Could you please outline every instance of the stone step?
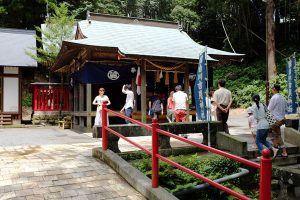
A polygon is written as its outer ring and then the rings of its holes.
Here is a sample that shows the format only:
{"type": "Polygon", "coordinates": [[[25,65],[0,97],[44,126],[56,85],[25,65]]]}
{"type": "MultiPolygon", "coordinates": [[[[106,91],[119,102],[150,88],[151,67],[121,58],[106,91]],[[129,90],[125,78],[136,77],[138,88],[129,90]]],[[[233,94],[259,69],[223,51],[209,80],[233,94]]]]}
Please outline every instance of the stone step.
{"type": "MultiPolygon", "coordinates": [[[[300,154],[294,154],[290,155],[286,158],[277,156],[274,160],[273,158],[272,164],[278,166],[285,166],[289,165],[289,166],[293,165],[294,166],[299,166],[300,164],[300,154]]],[[[250,159],[250,160],[255,162],[259,162],[259,159],[255,158],[256,159],[250,159]]]]}
{"type": "MultiPolygon", "coordinates": [[[[300,150],[298,146],[288,143],[285,143],[285,144],[287,148],[288,155],[298,154],[300,150]]],[[[250,158],[254,158],[258,156],[257,153],[257,149],[252,148],[250,147],[249,149],[249,143],[248,145],[248,149],[247,156],[250,158]]],[[[282,152],[281,148],[278,152],[278,154],[279,156],[282,152]]]]}
{"type": "Polygon", "coordinates": [[[300,164],[300,154],[289,154],[287,158],[283,157],[277,157],[273,160],[273,164],[279,166],[293,165],[300,164]]]}

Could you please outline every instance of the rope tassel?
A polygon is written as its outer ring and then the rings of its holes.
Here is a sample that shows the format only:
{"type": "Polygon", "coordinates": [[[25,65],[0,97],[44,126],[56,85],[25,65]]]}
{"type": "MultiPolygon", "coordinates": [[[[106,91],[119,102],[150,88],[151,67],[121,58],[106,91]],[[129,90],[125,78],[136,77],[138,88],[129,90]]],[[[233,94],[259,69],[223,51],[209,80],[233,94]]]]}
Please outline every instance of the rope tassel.
{"type": "Polygon", "coordinates": [[[156,71],[156,82],[160,82],[160,72],[158,71],[156,71]]]}
{"type": "Polygon", "coordinates": [[[175,84],[179,82],[178,81],[177,72],[174,72],[174,82],[175,84]]]}
{"type": "Polygon", "coordinates": [[[169,85],[169,74],[170,73],[166,72],[165,81],[165,85],[169,85]]]}

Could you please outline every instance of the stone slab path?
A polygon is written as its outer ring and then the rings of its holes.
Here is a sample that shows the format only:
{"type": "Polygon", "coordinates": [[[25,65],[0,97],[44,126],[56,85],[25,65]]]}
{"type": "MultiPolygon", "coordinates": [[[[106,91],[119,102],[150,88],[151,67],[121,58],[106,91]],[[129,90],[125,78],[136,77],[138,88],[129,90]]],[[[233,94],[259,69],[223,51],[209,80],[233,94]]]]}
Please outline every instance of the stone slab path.
{"type": "MultiPolygon", "coordinates": [[[[51,199],[70,199],[68,200],[87,199],[144,200],[145,198],[134,189],[121,177],[103,162],[96,159],[92,158],[92,148],[99,146],[102,140],[91,138],[91,133],[80,134],[69,130],[64,130],[53,127],[40,127],[38,128],[18,128],[0,129],[0,200],[9,199],[24,199],[28,200],[51,199]]],[[[247,121],[247,113],[242,109],[231,111],[228,123],[231,134],[244,138],[250,145],[252,140],[247,121]]],[[[147,148],[151,148],[151,138],[147,136],[145,137],[136,137],[132,139],[147,148]]],[[[137,149],[123,140],[120,140],[120,147],[121,151],[131,151],[137,149]]],[[[202,133],[197,134],[190,134],[189,139],[199,142],[202,142],[202,133]]],[[[186,145],[179,141],[171,139],[171,143],[173,147],[186,145]]]]}
{"type": "Polygon", "coordinates": [[[50,127],[46,128],[30,128],[8,129],[0,129],[0,200],[9,199],[31,200],[48,199],[67,199],[71,200],[88,199],[143,200],[146,199],[134,189],[120,176],[104,163],[91,157],[92,154],[91,149],[99,145],[101,141],[89,137],[83,134],[79,134],[71,131],[50,127]]]}

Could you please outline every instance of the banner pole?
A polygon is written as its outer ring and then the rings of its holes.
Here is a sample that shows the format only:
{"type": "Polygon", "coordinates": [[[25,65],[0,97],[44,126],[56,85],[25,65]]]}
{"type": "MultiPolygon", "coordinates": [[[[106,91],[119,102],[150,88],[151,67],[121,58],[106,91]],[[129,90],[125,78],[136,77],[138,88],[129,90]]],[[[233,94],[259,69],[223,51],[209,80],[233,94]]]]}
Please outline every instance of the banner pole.
{"type": "Polygon", "coordinates": [[[211,147],[211,135],[210,128],[211,112],[211,101],[209,97],[209,89],[208,72],[207,55],[207,46],[205,46],[205,64],[206,72],[205,76],[206,74],[205,80],[206,78],[206,99],[208,99],[208,103],[206,104],[209,104],[205,106],[207,106],[207,116],[208,132],[208,146],[211,147]]]}

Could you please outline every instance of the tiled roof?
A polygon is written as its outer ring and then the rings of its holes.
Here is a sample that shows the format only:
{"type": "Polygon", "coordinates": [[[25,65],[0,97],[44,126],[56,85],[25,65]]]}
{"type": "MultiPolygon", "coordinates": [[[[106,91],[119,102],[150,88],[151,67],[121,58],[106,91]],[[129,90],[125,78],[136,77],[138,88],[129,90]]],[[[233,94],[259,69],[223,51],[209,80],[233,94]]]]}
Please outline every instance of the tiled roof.
{"type": "Polygon", "coordinates": [[[35,67],[37,66],[37,62],[28,55],[27,56],[26,51],[33,53],[31,54],[36,54],[36,50],[31,49],[36,47],[35,31],[28,30],[8,29],[0,28],[0,66],[8,66],[27,67],[25,66],[35,67]]]}
{"type": "MultiPolygon", "coordinates": [[[[86,19],[78,23],[80,29],[86,39],[74,40],[68,42],[86,45],[102,47],[117,47],[124,55],[145,56],[177,58],[192,60],[199,60],[199,54],[205,50],[205,46],[200,45],[194,41],[183,31],[177,29],[148,26],[137,24],[128,24],[105,22],[91,20],[90,24],[86,19]]],[[[207,47],[207,51],[209,55],[238,56],[240,56],[244,54],[237,54],[219,50],[207,47]]],[[[207,60],[213,60],[210,56],[207,60]]]]}

